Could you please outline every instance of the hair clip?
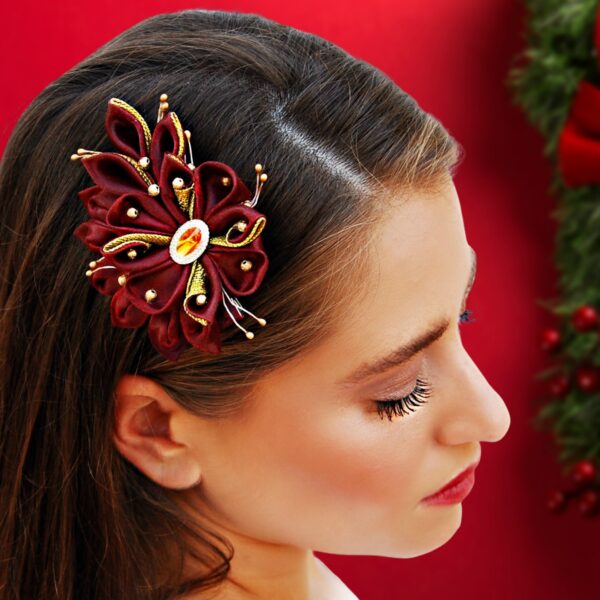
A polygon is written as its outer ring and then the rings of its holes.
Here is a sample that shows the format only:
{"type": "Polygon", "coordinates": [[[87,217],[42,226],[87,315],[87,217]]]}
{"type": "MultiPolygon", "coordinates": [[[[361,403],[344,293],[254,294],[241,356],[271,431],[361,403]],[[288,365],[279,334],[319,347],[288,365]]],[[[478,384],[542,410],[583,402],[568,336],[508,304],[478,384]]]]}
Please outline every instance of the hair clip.
{"type": "Polygon", "coordinates": [[[102,256],[90,262],[86,275],[94,288],[104,295],[112,296],[110,310],[113,327],[137,328],[147,324],[149,336],[156,349],[167,359],[176,360],[182,351],[190,346],[213,353],[221,353],[221,329],[233,322],[251,340],[255,336],[235,319],[248,315],[264,326],[267,321],[243,307],[237,297],[253,294],[264,280],[269,261],[260,235],[266,223],[266,216],[254,209],[267,176],[261,164],[255,164],[256,184],[254,195],[231,167],[219,161],[206,161],[195,167],[191,147],[191,132],[183,128],[175,112],[169,111],[168,94],[161,94],[156,126],[153,132],[137,110],[121,99],[110,98],[104,126],[116,152],[102,152],[80,148],[70,158],[82,162],[95,184],[77,193],[91,218],[75,228],[73,235],[102,256]]]}

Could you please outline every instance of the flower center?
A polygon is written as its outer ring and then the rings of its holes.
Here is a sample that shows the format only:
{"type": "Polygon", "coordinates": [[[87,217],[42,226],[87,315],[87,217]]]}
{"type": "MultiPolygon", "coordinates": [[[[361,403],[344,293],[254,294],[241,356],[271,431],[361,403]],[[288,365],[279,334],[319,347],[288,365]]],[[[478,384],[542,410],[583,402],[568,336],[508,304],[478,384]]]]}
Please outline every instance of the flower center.
{"type": "Polygon", "coordinates": [[[179,264],[187,264],[196,260],[205,250],[209,241],[209,230],[207,224],[203,221],[199,219],[192,219],[180,226],[172,237],[169,248],[170,254],[173,260],[179,264]]]}

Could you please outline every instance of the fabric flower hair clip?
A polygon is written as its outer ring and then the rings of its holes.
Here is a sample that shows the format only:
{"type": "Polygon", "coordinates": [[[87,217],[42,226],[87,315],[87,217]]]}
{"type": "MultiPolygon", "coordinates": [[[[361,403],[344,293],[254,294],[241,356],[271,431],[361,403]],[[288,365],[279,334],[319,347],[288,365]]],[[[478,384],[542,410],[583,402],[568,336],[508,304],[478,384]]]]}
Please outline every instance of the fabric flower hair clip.
{"type": "Polygon", "coordinates": [[[215,354],[221,353],[221,330],[232,322],[251,340],[255,335],[237,322],[234,312],[241,318],[247,313],[263,327],[267,322],[243,307],[237,297],[255,293],[265,276],[269,261],[260,236],[267,218],[254,208],[267,175],[260,164],[255,164],[256,188],[253,195],[231,167],[219,161],[206,161],[197,166],[193,164],[190,131],[184,130],[175,112],[169,111],[168,95],[161,94],[156,127],[153,132],[137,110],[121,99],[110,98],[104,126],[116,152],[101,152],[79,148],[70,159],[80,160],[96,184],[77,193],[91,218],[74,229],[73,235],[102,256],[90,262],[86,274],[92,286],[101,293],[112,297],[110,306],[111,322],[116,327],[138,328],[147,324],[149,337],[155,348],[167,359],[176,361],[182,351],[191,346],[215,354]]]}

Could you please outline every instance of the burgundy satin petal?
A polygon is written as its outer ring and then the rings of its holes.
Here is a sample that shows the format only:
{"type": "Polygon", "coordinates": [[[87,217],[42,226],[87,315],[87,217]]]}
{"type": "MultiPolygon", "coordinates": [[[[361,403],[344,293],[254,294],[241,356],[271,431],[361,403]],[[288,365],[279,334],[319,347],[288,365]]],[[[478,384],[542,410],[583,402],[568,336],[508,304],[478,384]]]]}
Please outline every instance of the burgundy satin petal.
{"type": "Polygon", "coordinates": [[[165,207],[180,226],[188,220],[188,216],[182,209],[179,204],[172,186],[172,181],[177,177],[184,179],[184,187],[188,187],[192,185],[192,174],[190,169],[172,154],[167,154],[164,158],[161,169],[159,181],[160,191],[160,197],[165,207]]]}
{"type": "Polygon", "coordinates": [[[229,248],[210,245],[206,252],[207,257],[213,261],[219,273],[220,278],[229,292],[236,296],[243,296],[252,294],[257,290],[264,278],[268,267],[268,258],[262,247],[260,236],[250,244],[242,248],[229,248]],[[249,259],[252,263],[252,268],[248,271],[242,271],[240,264],[243,259],[249,259]]]}
{"type": "MultiPolygon", "coordinates": [[[[206,290],[207,302],[203,305],[198,305],[193,297],[187,300],[187,307],[192,314],[210,322],[214,321],[222,299],[221,283],[218,271],[211,260],[204,253],[199,259],[206,272],[206,290]]],[[[186,314],[187,319],[195,322],[193,319],[186,314]]]]}
{"type": "Polygon", "coordinates": [[[125,289],[121,287],[113,296],[110,307],[111,319],[111,325],[126,328],[138,328],[145,324],[149,315],[140,310],[134,305],[130,301],[126,294],[125,289]]]}
{"type": "Polygon", "coordinates": [[[100,153],[83,157],[80,159],[86,169],[96,184],[100,186],[107,191],[119,195],[130,192],[142,191],[147,192],[148,185],[137,171],[128,161],[117,153],[111,152],[100,152],[100,153]]]}
{"type": "Polygon", "coordinates": [[[266,216],[251,207],[241,204],[230,206],[212,212],[210,217],[205,220],[209,228],[211,237],[225,235],[230,227],[239,221],[245,221],[247,224],[244,232],[234,231],[229,237],[230,241],[235,242],[240,242],[249,236],[257,220],[266,216]]]}
{"type": "Polygon", "coordinates": [[[179,312],[183,333],[192,346],[200,350],[215,354],[221,353],[221,333],[218,324],[214,323],[204,326],[190,318],[185,312],[182,306],[179,312]]]}
{"type": "Polygon", "coordinates": [[[153,131],[150,151],[151,167],[156,181],[160,178],[162,162],[166,153],[171,153],[176,155],[183,159],[184,154],[187,148],[187,139],[184,134],[181,145],[178,135],[177,129],[173,121],[173,113],[170,111],[157,123],[153,131]]]}
{"type": "Polygon", "coordinates": [[[110,296],[122,288],[118,282],[118,272],[116,268],[107,261],[104,260],[99,262],[97,267],[91,271],[92,273],[89,278],[91,285],[98,291],[104,295],[110,296]]]}
{"type": "Polygon", "coordinates": [[[239,178],[234,170],[227,164],[217,161],[205,161],[194,169],[193,174],[196,199],[195,218],[200,218],[207,222],[211,218],[213,210],[220,210],[230,205],[238,204],[246,200],[251,200],[253,195],[243,181],[239,178]],[[232,182],[226,186],[221,181],[223,177],[229,177],[232,182]]]}
{"type": "Polygon", "coordinates": [[[190,264],[182,265],[169,260],[150,269],[139,272],[127,277],[125,288],[132,303],[145,312],[155,314],[171,308],[173,303],[182,301],[187,283],[187,279],[191,268],[190,264]],[[159,295],[153,302],[146,302],[145,293],[148,289],[155,289],[159,295]]]}
{"type": "Polygon", "coordinates": [[[139,120],[127,110],[109,100],[107,112],[105,120],[105,127],[108,136],[113,145],[121,152],[137,160],[144,156],[148,156],[148,150],[143,127],[139,120]]]}
{"type": "Polygon", "coordinates": [[[101,221],[105,221],[106,214],[118,196],[101,188],[99,185],[93,185],[78,192],[78,196],[90,217],[101,221]]]}
{"type": "Polygon", "coordinates": [[[157,198],[141,193],[131,193],[120,196],[112,205],[106,215],[106,221],[109,225],[126,228],[132,232],[136,231],[157,232],[173,235],[178,228],[178,224],[157,198]],[[139,211],[137,217],[129,217],[127,213],[128,209],[133,207],[139,211]]]}
{"type": "Polygon", "coordinates": [[[128,277],[138,273],[157,268],[160,265],[171,263],[175,264],[171,259],[168,246],[152,246],[148,251],[142,243],[132,242],[125,245],[123,250],[116,253],[106,253],[101,249],[102,254],[109,257],[111,261],[118,269],[120,273],[125,273],[128,277]],[[128,258],[127,253],[131,248],[135,248],[139,254],[134,259],[128,258]]]}
{"type": "Polygon", "coordinates": [[[163,356],[169,360],[176,360],[179,356],[189,345],[183,333],[179,316],[180,306],[174,305],[172,310],[157,314],[151,315],[148,325],[148,331],[150,339],[155,347],[163,356]]]}
{"type": "Polygon", "coordinates": [[[96,252],[101,252],[102,247],[115,236],[114,231],[108,226],[94,219],[90,219],[78,225],[73,232],[73,235],[83,242],[92,250],[96,252]]]}

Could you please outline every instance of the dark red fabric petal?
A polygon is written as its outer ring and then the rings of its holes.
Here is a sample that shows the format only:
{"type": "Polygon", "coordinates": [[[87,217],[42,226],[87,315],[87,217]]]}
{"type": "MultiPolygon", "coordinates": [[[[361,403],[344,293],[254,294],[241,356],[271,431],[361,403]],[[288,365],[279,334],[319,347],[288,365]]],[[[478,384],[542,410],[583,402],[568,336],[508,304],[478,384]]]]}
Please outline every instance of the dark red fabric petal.
{"type": "Polygon", "coordinates": [[[98,291],[104,295],[110,296],[122,288],[118,282],[118,271],[108,260],[103,260],[97,263],[99,265],[94,269],[92,269],[92,273],[89,277],[91,285],[98,291]]]}
{"type": "Polygon", "coordinates": [[[193,172],[194,187],[196,196],[195,217],[208,222],[211,218],[213,210],[221,210],[227,206],[238,204],[246,200],[251,200],[253,195],[243,181],[239,178],[234,170],[227,164],[217,161],[206,161],[195,168],[193,172]],[[223,177],[228,177],[230,181],[229,185],[225,185],[221,182],[223,177]]]}
{"type": "Polygon", "coordinates": [[[126,228],[131,231],[159,232],[173,235],[178,228],[178,224],[169,212],[157,198],[143,193],[129,193],[121,196],[114,202],[106,214],[106,221],[109,225],[126,228]],[[131,208],[135,208],[138,212],[137,217],[129,217],[127,211],[131,208]]]}
{"type": "Polygon", "coordinates": [[[221,353],[221,335],[219,327],[217,323],[211,323],[205,326],[191,319],[185,312],[184,308],[181,307],[179,315],[185,337],[189,341],[191,345],[200,350],[215,354],[221,353]]]}
{"type": "Polygon", "coordinates": [[[137,328],[145,324],[150,315],[142,311],[130,302],[124,288],[120,288],[113,296],[110,308],[112,325],[125,328],[137,328]]]}
{"type": "Polygon", "coordinates": [[[127,277],[125,288],[132,303],[145,312],[155,314],[171,308],[174,303],[182,302],[185,292],[190,265],[181,265],[170,260],[151,268],[135,273],[127,277]],[[154,289],[159,294],[153,302],[148,302],[145,297],[145,292],[150,289],[154,289]]]}
{"type": "Polygon", "coordinates": [[[172,184],[174,178],[181,177],[184,181],[184,187],[188,187],[192,185],[192,172],[182,161],[172,154],[166,154],[163,161],[159,178],[160,192],[160,197],[165,207],[170,213],[175,221],[180,225],[189,220],[188,215],[184,212],[179,203],[176,196],[172,184]]]}
{"type": "Polygon", "coordinates": [[[181,306],[175,304],[171,310],[156,314],[151,316],[148,325],[148,331],[150,339],[155,347],[163,356],[169,360],[177,360],[179,356],[189,345],[183,333],[180,320],[179,313],[181,306]]]}
{"type": "Polygon", "coordinates": [[[96,184],[100,186],[107,191],[119,195],[130,192],[142,191],[147,192],[149,185],[135,167],[131,164],[123,157],[117,153],[111,152],[100,152],[100,153],[87,156],[83,156],[80,160],[96,184]]]}
{"type": "Polygon", "coordinates": [[[148,142],[151,135],[147,125],[142,116],[132,107],[120,99],[115,98],[111,98],[108,103],[108,108],[105,120],[105,127],[108,136],[112,144],[121,152],[137,160],[144,156],[149,156],[148,142]]]}
{"type": "Polygon", "coordinates": [[[90,219],[78,225],[73,232],[73,235],[82,241],[92,250],[96,252],[101,252],[102,247],[115,236],[115,232],[108,226],[101,222],[94,219],[90,219]]]}
{"type": "Polygon", "coordinates": [[[106,213],[115,201],[118,196],[111,192],[106,191],[98,185],[94,185],[78,192],[78,195],[87,212],[91,218],[101,221],[105,221],[106,213]]]}
{"type": "Polygon", "coordinates": [[[262,241],[260,237],[242,248],[232,248],[216,246],[209,246],[205,254],[209,259],[213,261],[219,273],[219,277],[229,293],[235,296],[244,296],[252,294],[257,290],[264,278],[268,267],[268,258],[262,246],[262,241]],[[243,259],[251,260],[252,268],[248,271],[243,271],[240,266],[243,259]]]}
{"type": "Polygon", "coordinates": [[[159,181],[163,158],[168,153],[173,153],[183,160],[187,147],[187,139],[183,132],[183,128],[176,114],[170,111],[156,124],[152,136],[150,154],[151,162],[151,166],[155,179],[159,181]]]}
{"type": "Polygon", "coordinates": [[[229,236],[229,240],[233,242],[241,242],[249,236],[256,222],[260,218],[265,218],[265,216],[254,208],[241,204],[231,206],[227,206],[223,208],[212,212],[206,222],[209,228],[211,237],[225,235],[230,228],[238,221],[243,221],[247,224],[244,232],[235,231],[229,236]]]}

